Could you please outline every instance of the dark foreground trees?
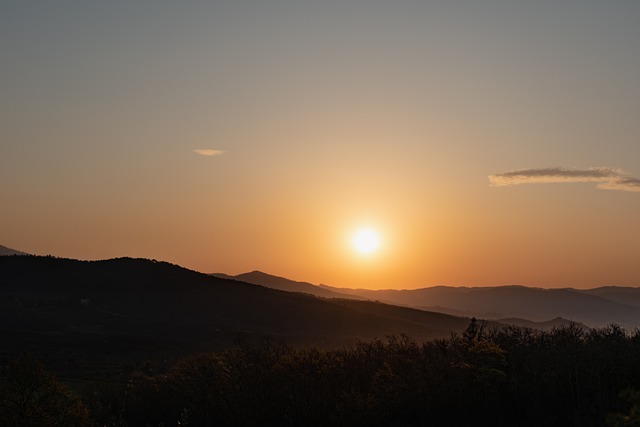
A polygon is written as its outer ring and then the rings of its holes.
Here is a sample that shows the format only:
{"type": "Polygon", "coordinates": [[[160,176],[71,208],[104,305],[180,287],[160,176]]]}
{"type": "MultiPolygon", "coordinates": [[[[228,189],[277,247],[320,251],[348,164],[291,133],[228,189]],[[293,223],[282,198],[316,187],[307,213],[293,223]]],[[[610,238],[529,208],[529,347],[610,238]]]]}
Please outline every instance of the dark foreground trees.
{"type": "Polygon", "coordinates": [[[199,354],[183,360],[165,374],[147,375],[139,372],[131,376],[128,383],[97,388],[88,403],[100,424],[153,425],[375,425],[443,425],[598,426],[620,422],[631,409],[619,392],[630,389],[640,389],[640,334],[628,334],[617,326],[591,331],[574,326],[543,333],[519,327],[487,332],[479,324],[472,324],[464,335],[419,344],[405,337],[370,342],[339,350],[298,349],[266,342],[258,346],[241,346],[221,354],[199,354]]]}
{"type": "Polygon", "coordinates": [[[24,356],[5,367],[0,376],[0,426],[86,426],[91,425],[89,414],[86,408],[79,398],[63,385],[50,373],[45,371],[42,364],[28,356],[24,356]]]}
{"type": "Polygon", "coordinates": [[[160,373],[143,370],[131,373],[125,381],[97,383],[86,391],[84,401],[98,426],[157,426],[264,425],[435,426],[579,426],[636,425],[640,390],[640,333],[629,334],[617,326],[587,331],[575,325],[546,333],[516,327],[489,331],[473,322],[465,334],[419,344],[405,337],[391,337],[384,341],[374,341],[343,349],[322,351],[314,348],[294,348],[266,341],[261,345],[242,345],[223,353],[198,354],[181,361],[167,371],[160,373]]]}

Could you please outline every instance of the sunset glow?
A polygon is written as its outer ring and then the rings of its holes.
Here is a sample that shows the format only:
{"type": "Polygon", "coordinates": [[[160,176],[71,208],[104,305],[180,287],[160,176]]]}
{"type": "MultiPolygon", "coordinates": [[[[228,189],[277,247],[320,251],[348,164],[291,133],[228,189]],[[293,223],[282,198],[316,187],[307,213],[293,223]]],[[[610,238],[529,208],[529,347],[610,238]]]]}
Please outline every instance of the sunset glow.
{"type": "Polygon", "coordinates": [[[257,270],[312,283],[369,288],[416,288],[435,285],[492,286],[514,284],[544,287],[640,286],[640,226],[640,147],[637,108],[640,103],[640,2],[508,2],[374,2],[363,1],[129,2],[116,0],[73,7],[55,2],[11,2],[0,12],[0,40],[4,41],[0,109],[0,244],[28,253],[83,259],[101,259],[127,256],[165,260],[197,271],[235,274],[257,270]]]}

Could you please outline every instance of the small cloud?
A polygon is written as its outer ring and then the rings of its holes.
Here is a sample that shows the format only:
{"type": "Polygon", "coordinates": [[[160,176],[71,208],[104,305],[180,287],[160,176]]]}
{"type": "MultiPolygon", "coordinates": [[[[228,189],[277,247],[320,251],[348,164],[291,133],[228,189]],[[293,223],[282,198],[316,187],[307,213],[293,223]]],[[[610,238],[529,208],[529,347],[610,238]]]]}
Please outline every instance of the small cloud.
{"type": "Polygon", "coordinates": [[[597,187],[601,189],[618,190],[636,192],[640,192],[640,179],[633,178],[629,177],[619,177],[621,178],[612,181],[599,184],[597,187]]]}
{"type": "Polygon", "coordinates": [[[192,151],[199,155],[206,156],[212,156],[221,155],[225,153],[225,152],[221,150],[211,149],[195,149],[192,151]]]}
{"type": "Polygon", "coordinates": [[[567,183],[596,182],[599,189],[640,192],[640,180],[627,176],[619,169],[607,167],[597,167],[585,169],[570,169],[557,167],[557,168],[530,169],[513,171],[488,176],[491,186],[509,186],[533,183],[567,183]]]}

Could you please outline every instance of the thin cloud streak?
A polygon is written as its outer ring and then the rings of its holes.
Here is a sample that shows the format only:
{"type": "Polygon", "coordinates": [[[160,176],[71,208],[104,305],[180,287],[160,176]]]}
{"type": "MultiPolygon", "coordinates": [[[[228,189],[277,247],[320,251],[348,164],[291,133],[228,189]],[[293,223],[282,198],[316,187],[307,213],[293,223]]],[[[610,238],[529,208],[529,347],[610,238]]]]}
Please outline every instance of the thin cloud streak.
{"type": "Polygon", "coordinates": [[[225,152],[221,150],[211,149],[194,149],[193,152],[200,155],[205,156],[212,156],[221,155],[225,153],[225,152]]]}
{"type": "Polygon", "coordinates": [[[593,182],[599,183],[596,188],[608,190],[613,190],[635,192],[640,192],[640,180],[626,175],[619,169],[607,167],[597,167],[585,169],[570,169],[557,167],[557,168],[530,169],[513,171],[488,176],[490,185],[496,187],[535,183],[570,183],[593,182]]]}

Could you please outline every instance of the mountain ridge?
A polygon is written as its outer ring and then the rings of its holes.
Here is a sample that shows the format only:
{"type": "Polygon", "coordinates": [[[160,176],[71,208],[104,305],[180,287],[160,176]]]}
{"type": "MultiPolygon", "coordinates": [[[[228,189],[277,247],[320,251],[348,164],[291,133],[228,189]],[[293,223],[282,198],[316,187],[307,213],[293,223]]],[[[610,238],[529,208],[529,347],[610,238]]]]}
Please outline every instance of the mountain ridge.
{"type": "MultiPolygon", "coordinates": [[[[305,282],[304,292],[314,292],[314,290],[331,291],[339,294],[386,303],[461,316],[494,319],[516,318],[535,323],[547,323],[557,318],[566,318],[593,327],[601,327],[613,323],[632,329],[640,326],[640,288],[608,286],[582,290],[573,288],[545,288],[516,285],[472,287],[466,286],[457,287],[440,285],[415,289],[388,289],[378,290],[342,288],[325,285],[314,285],[305,282]]],[[[254,283],[270,286],[270,281],[253,280],[254,283]]],[[[289,280],[289,288],[294,289],[297,282],[289,280]]],[[[254,279],[262,277],[252,272],[254,279]]]]}

